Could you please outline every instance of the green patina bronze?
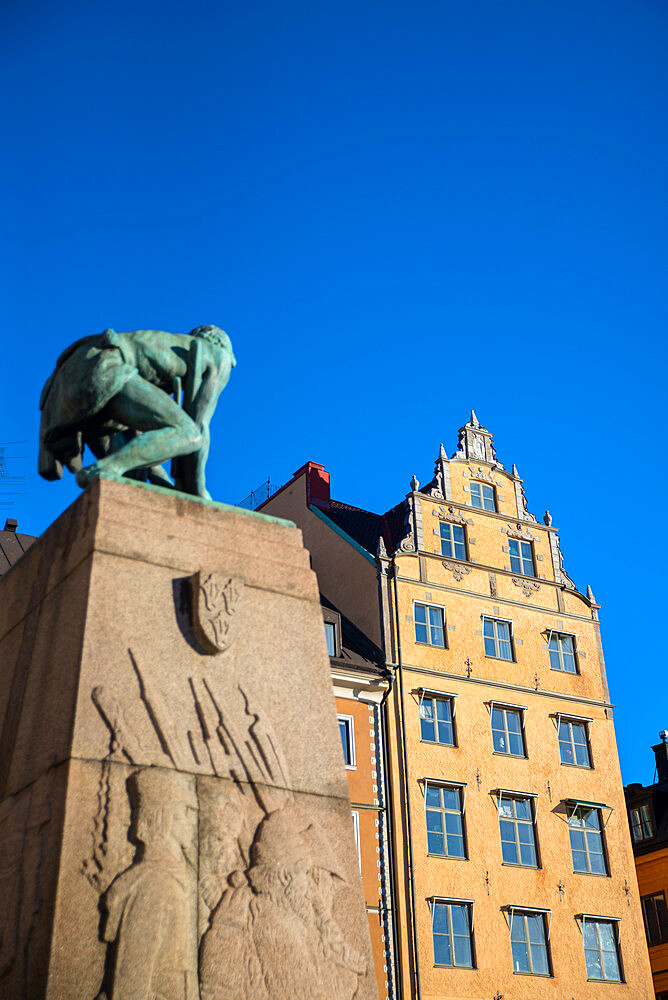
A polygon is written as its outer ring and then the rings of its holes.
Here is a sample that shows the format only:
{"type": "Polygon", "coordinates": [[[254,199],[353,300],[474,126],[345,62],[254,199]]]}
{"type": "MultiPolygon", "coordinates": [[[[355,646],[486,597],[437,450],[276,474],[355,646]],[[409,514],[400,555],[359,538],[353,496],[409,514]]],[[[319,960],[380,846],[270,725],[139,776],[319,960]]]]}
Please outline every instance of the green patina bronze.
{"type": "Polygon", "coordinates": [[[209,427],[218,399],[236,363],[229,336],[217,326],[201,326],[186,335],[146,329],[119,334],[111,330],[76,341],[62,353],[40,396],[41,421],[39,451],[39,474],[50,480],[62,478],[64,466],[73,473],[82,488],[101,476],[133,478],[210,500],[205,483],[205,469],[209,448],[209,427]],[[86,445],[98,461],[83,468],[83,451],[86,445]],[[170,460],[172,479],[161,465],[170,460]]]}

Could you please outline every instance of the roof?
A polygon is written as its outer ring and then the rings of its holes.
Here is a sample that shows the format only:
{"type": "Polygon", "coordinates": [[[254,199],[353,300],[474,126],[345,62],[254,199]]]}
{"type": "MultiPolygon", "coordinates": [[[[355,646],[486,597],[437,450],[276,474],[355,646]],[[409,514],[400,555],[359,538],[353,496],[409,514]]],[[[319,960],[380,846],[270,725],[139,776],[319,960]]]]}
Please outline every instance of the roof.
{"type": "MultiPolygon", "coordinates": [[[[35,536],[17,533],[15,529],[9,530],[5,529],[0,531],[0,577],[4,575],[21,557],[32,545],[37,540],[35,536]]],[[[8,519],[6,523],[8,524],[13,523],[8,519]]]]}
{"type": "Polygon", "coordinates": [[[376,553],[382,525],[382,517],[374,513],[331,499],[329,507],[325,512],[329,518],[373,556],[376,553]]]}
{"type": "Polygon", "coordinates": [[[321,592],[320,599],[322,607],[333,611],[340,617],[341,625],[341,657],[331,658],[332,660],[345,661],[348,666],[359,668],[383,678],[391,678],[391,673],[385,665],[385,660],[381,649],[358,628],[330,601],[321,592]]]}

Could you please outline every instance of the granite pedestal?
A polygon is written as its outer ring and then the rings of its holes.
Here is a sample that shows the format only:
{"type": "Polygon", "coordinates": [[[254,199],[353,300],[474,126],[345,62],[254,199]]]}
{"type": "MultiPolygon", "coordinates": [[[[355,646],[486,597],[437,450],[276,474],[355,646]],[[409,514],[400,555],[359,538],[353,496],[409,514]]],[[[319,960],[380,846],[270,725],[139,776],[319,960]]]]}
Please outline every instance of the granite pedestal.
{"type": "Polygon", "coordinates": [[[316,581],[299,531],[288,523],[139,485],[103,480],[87,489],[0,582],[0,995],[7,1000],[368,1000],[377,997],[316,581]]]}

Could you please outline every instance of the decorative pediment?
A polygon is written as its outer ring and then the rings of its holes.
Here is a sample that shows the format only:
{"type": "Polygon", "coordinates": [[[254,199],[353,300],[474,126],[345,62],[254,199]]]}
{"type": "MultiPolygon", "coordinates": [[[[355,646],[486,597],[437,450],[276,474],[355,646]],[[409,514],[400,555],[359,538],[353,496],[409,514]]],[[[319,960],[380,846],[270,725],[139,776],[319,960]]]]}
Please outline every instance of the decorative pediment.
{"type": "Polygon", "coordinates": [[[539,541],[539,536],[533,533],[524,525],[520,522],[515,522],[514,524],[506,527],[504,526],[501,530],[510,537],[528,541],[539,541]]]}
{"type": "Polygon", "coordinates": [[[474,410],[471,410],[469,422],[459,429],[459,435],[458,448],[452,458],[483,461],[502,468],[501,464],[497,461],[491,433],[480,424],[474,410]]]}
{"type": "Polygon", "coordinates": [[[446,506],[442,505],[439,505],[438,510],[432,510],[432,516],[439,518],[439,520],[443,520],[456,523],[463,525],[472,524],[472,520],[465,518],[458,509],[451,505],[446,506]]]}

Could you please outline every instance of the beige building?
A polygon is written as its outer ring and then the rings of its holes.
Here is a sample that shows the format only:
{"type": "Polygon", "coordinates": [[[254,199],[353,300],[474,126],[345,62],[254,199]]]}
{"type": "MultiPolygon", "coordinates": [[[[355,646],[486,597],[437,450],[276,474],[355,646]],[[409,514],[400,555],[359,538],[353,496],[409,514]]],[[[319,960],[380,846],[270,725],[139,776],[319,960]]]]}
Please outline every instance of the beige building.
{"type": "Polygon", "coordinates": [[[394,679],[385,707],[392,815],[396,936],[396,996],[426,1000],[650,998],[653,994],[599,631],[598,608],[590,589],[581,594],[564,570],[557,532],[548,514],[540,524],[528,510],[522,482],[514,465],[509,473],[496,458],[491,436],[472,413],[450,460],[441,446],[433,480],[423,488],[414,477],[407,497],[382,516],[332,500],[325,468],[309,462],[261,508],[296,521],[302,530],[323,592],[382,651],[394,679]]]}

